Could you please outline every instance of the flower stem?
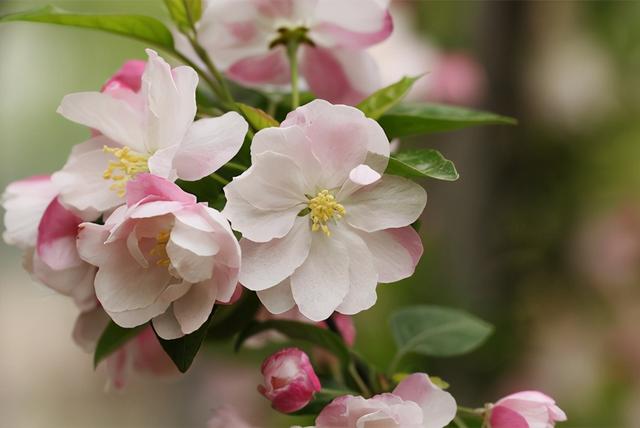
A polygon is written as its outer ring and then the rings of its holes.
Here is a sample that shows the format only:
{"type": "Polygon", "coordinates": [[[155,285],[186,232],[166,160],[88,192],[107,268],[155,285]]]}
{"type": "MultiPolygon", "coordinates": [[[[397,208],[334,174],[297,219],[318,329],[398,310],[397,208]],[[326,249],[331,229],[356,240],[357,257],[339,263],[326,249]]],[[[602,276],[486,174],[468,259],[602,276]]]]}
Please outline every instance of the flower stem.
{"type": "Polygon", "coordinates": [[[289,40],[287,44],[287,52],[290,65],[291,83],[291,105],[293,111],[298,107],[300,103],[299,96],[299,85],[298,78],[299,80],[298,59],[298,54],[299,40],[294,38],[289,40]]]}
{"type": "Polygon", "coordinates": [[[234,162],[228,162],[223,166],[237,171],[243,172],[247,170],[249,168],[245,166],[234,162]]]}
{"type": "Polygon", "coordinates": [[[468,428],[468,426],[460,417],[456,416],[454,419],[454,422],[458,428],[468,428]]]}
{"type": "Polygon", "coordinates": [[[349,373],[361,392],[365,397],[369,397],[373,395],[370,390],[358,372],[356,367],[354,363],[350,363],[348,369],[349,373]]]}

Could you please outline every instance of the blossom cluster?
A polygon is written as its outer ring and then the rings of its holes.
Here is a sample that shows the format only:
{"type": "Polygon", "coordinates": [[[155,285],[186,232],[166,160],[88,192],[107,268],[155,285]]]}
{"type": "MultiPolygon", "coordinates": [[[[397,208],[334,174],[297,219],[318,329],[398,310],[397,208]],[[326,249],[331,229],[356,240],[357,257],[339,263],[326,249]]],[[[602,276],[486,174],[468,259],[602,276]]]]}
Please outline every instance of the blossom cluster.
{"type": "MultiPolygon", "coordinates": [[[[238,336],[238,346],[249,338],[260,347],[259,333],[275,330],[291,338],[312,341],[314,359],[298,348],[285,348],[265,360],[262,366],[264,382],[258,389],[280,413],[300,412],[318,400],[324,407],[316,412],[316,427],[388,426],[442,428],[460,413],[453,396],[424,373],[405,374],[401,381],[372,371],[362,374],[366,363],[351,350],[356,332],[350,317],[375,305],[378,284],[395,282],[412,276],[424,250],[416,227],[428,197],[415,177],[458,177],[454,168],[435,151],[422,153],[417,161],[391,155],[390,130],[376,120],[408,91],[413,80],[407,78],[387,89],[380,87],[376,65],[366,49],[387,39],[394,27],[387,0],[217,0],[166,2],[177,26],[175,55],[189,65],[173,67],[153,49],[146,49],[147,61],[130,60],[97,91],[65,95],[57,111],[65,118],[87,128],[90,138],[72,148],[64,167],[50,175],[32,177],[9,184],[1,198],[5,213],[4,241],[23,250],[26,270],[38,281],[73,300],[79,310],[73,340],[107,364],[112,386],[121,389],[131,371],[165,375],[188,369],[175,357],[173,343],[186,352],[186,338],[213,338],[229,334],[238,336]],[[271,114],[237,101],[227,79],[247,87],[240,89],[277,94],[271,114]],[[342,389],[326,401],[325,377],[317,375],[314,366],[328,365],[342,389]],[[207,106],[196,94],[199,85],[211,91],[216,100],[207,106]],[[312,99],[299,107],[301,86],[312,92],[312,99]],[[441,170],[433,172],[422,156],[441,162],[441,170]],[[240,321],[229,328],[217,312],[240,321]]],[[[528,392],[509,396],[476,412],[494,428],[548,426],[566,417],[551,399],[540,393],[528,392]]],[[[239,418],[226,410],[214,418],[210,424],[240,426],[239,418]]]]}

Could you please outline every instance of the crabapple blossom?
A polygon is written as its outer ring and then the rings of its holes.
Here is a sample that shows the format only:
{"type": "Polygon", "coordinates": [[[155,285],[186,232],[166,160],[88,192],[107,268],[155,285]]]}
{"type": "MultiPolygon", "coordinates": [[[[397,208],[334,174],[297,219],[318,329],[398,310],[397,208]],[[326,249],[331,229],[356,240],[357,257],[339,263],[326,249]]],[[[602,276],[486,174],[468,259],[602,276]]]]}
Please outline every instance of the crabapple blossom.
{"type": "Polygon", "coordinates": [[[565,421],[567,418],[565,413],[557,406],[552,398],[538,391],[525,391],[509,395],[501,399],[491,407],[489,417],[489,423],[491,428],[551,428],[555,426],[555,422],[565,421]]]}
{"type": "Polygon", "coordinates": [[[284,413],[291,413],[301,409],[309,403],[315,393],[321,389],[321,385],[306,353],[297,348],[285,348],[267,358],[263,363],[261,369],[264,379],[264,385],[258,385],[258,391],[272,402],[272,408],[284,413]]]}
{"type": "Polygon", "coordinates": [[[380,87],[377,67],[365,49],[382,41],[391,34],[393,27],[392,18],[388,11],[389,0],[210,0],[197,27],[198,41],[216,62],[229,78],[246,85],[285,84],[289,82],[290,76],[286,45],[288,38],[296,33],[302,43],[299,50],[300,70],[310,89],[319,97],[336,103],[355,104],[380,87]]]}
{"type": "Polygon", "coordinates": [[[191,67],[182,66],[172,69],[154,50],[147,49],[149,58],[141,78],[140,90],[135,92],[130,74],[107,83],[104,92],[88,92],[71,94],[64,97],[57,111],[67,119],[87,126],[100,133],[91,139],[74,147],[64,168],[53,175],[54,182],[59,186],[62,203],[96,218],[101,214],[123,204],[127,181],[141,173],[148,172],[173,181],[178,178],[190,181],[201,179],[221,167],[238,152],[248,128],[246,121],[238,113],[230,112],[220,117],[203,119],[193,122],[196,111],[195,92],[199,77],[191,67]]]}
{"type": "MultiPolygon", "coordinates": [[[[151,327],[148,326],[117,350],[106,358],[104,362],[109,380],[109,386],[117,390],[124,389],[130,376],[133,372],[139,374],[149,374],[155,376],[170,376],[179,373],[174,364],[162,348],[151,327]]],[[[100,337],[111,319],[99,305],[95,308],[82,313],[77,317],[73,332],[73,340],[86,351],[93,353],[100,337]]]]}
{"type": "Polygon", "coordinates": [[[388,162],[389,142],[380,126],[353,107],[331,104],[322,100],[315,100],[289,114],[280,127],[263,129],[256,134],[251,148],[252,166],[224,188],[228,203],[223,210],[235,229],[244,234],[241,243],[243,258],[240,281],[248,289],[256,291],[261,301],[270,312],[277,314],[287,311],[296,305],[304,316],[314,321],[325,320],[335,311],[349,315],[365,310],[375,304],[377,282],[394,282],[412,275],[423,251],[419,236],[409,225],[419,217],[426,203],[426,193],[422,187],[405,178],[383,174],[388,162]]]}
{"type": "Polygon", "coordinates": [[[390,393],[380,394],[368,399],[358,396],[347,395],[336,398],[321,411],[316,420],[315,428],[358,428],[370,425],[381,428],[442,428],[448,425],[456,415],[457,406],[453,397],[447,392],[434,385],[425,373],[414,373],[406,378],[390,393]]]}
{"type": "Polygon", "coordinates": [[[236,288],[240,261],[240,249],[227,221],[218,211],[196,202],[195,196],[184,192],[176,185],[167,180],[144,172],[127,184],[127,205],[119,207],[105,220],[105,224],[82,223],[77,243],[81,258],[98,267],[95,282],[96,295],[103,308],[116,323],[123,327],[133,327],[151,320],[157,333],[163,338],[173,339],[195,331],[206,321],[216,301],[230,302],[236,288]]]}
{"type": "Polygon", "coordinates": [[[65,295],[72,297],[78,307],[82,310],[94,307],[96,302],[93,296],[93,280],[96,269],[79,258],[75,243],[79,224],[84,221],[78,215],[60,204],[57,196],[58,189],[48,176],[36,176],[9,184],[2,196],[2,205],[5,210],[5,230],[3,237],[8,244],[15,245],[24,250],[24,266],[35,280],[65,295]]]}

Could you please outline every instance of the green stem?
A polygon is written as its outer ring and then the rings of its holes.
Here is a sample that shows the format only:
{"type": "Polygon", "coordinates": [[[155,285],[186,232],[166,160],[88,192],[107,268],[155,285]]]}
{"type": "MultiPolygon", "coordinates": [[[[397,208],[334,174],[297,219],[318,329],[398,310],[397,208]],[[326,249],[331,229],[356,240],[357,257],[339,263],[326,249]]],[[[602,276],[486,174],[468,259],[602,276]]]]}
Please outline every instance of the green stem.
{"type": "Polygon", "coordinates": [[[296,39],[291,39],[287,44],[287,52],[290,65],[291,82],[291,86],[292,110],[294,110],[298,107],[300,103],[299,98],[299,85],[298,78],[299,80],[298,72],[299,74],[298,65],[298,51],[299,41],[296,39]]]}
{"type": "Polygon", "coordinates": [[[348,369],[348,371],[354,381],[360,390],[362,394],[366,397],[372,396],[371,392],[357,370],[354,363],[350,363],[348,369]]]}
{"type": "Polygon", "coordinates": [[[340,390],[323,388],[319,391],[320,394],[324,394],[328,396],[337,397],[345,395],[350,395],[354,394],[354,391],[344,390],[340,390]]]}
{"type": "Polygon", "coordinates": [[[456,416],[454,419],[454,422],[458,428],[468,428],[468,426],[460,417],[456,416]]]}
{"type": "Polygon", "coordinates": [[[234,162],[228,162],[223,166],[237,171],[243,172],[247,170],[249,168],[245,166],[234,162]]]}
{"type": "Polygon", "coordinates": [[[396,373],[398,365],[404,356],[405,355],[403,352],[399,351],[394,356],[390,364],[388,371],[390,376],[392,376],[396,373]]]}
{"type": "Polygon", "coordinates": [[[230,183],[230,181],[219,175],[215,173],[213,173],[208,176],[218,182],[224,186],[225,186],[230,183]]]}

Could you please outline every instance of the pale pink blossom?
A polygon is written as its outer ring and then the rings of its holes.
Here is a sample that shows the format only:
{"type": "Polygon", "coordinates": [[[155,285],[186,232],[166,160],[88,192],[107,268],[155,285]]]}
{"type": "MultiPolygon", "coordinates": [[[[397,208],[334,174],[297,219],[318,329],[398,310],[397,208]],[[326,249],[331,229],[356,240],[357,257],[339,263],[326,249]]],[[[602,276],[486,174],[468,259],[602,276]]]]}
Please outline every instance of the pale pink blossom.
{"type": "MultiPolygon", "coordinates": [[[[133,373],[158,377],[177,375],[178,371],[174,364],[162,348],[151,327],[148,326],[110,355],[105,360],[101,365],[106,367],[109,382],[108,386],[120,391],[125,388],[130,377],[133,373]]],[[[100,337],[110,321],[109,317],[100,306],[92,310],[81,313],[76,320],[73,333],[73,338],[76,343],[89,353],[93,353],[100,337]]]]}
{"type": "Polygon", "coordinates": [[[171,339],[196,331],[207,319],[216,301],[230,302],[236,288],[240,263],[240,249],[227,221],[218,211],[196,202],[196,198],[169,181],[151,174],[141,174],[127,184],[127,205],[119,207],[103,224],[82,223],[77,245],[81,258],[99,268],[95,280],[96,295],[103,308],[116,323],[125,328],[138,326],[152,319],[155,329],[162,338],[171,339]]]}
{"type": "Polygon", "coordinates": [[[276,314],[286,312],[296,305],[304,316],[314,321],[325,320],[335,311],[351,315],[371,307],[377,299],[376,288],[378,282],[394,282],[412,275],[423,250],[419,236],[409,225],[419,217],[426,203],[426,194],[422,187],[405,178],[383,174],[388,162],[389,142],[380,126],[353,107],[332,105],[324,100],[316,100],[289,114],[280,127],[264,129],[256,134],[251,148],[252,166],[224,188],[228,203],[223,211],[234,227],[244,235],[241,241],[243,260],[240,281],[247,288],[255,291],[269,311],[276,314]]]}
{"type": "Polygon", "coordinates": [[[390,35],[394,26],[388,10],[389,0],[210,0],[197,27],[199,41],[229,78],[247,85],[261,85],[266,84],[281,85],[289,82],[290,72],[285,46],[272,43],[286,30],[305,29],[308,42],[299,47],[300,70],[312,92],[319,97],[336,103],[355,104],[380,87],[377,67],[365,49],[382,41],[390,35]]]}
{"type": "Polygon", "coordinates": [[[219,117],[202,119],[194,122],[196,110],[195,92],[199,77],[191,67],[183,66],[173,69],[152,50],[147,50],[149,58],[141,78],[141,88],[137,93],[123,76],[107,84],[104,92],[88,92],[66,95],[57,111],[68,119],[94,129],[99,135],[75,147],[63,169],[53,175],[54,182],[59,186],[61,202],[94,218],[123,204],[127,181],[146,171],[173,181],[178,178],[191,181],[200,179],[212,173],[232,158],[242,145],[248,126],[245,120],[237,113],[231,112],[219,117]]]}
{"type": "Polygon", "coordinates": [[[368,399],[358,396],[349,395],[336,398],[320,412],[316,420],[315,428],[361,428],[369,426],[374,426],[378,428],[442,428],[448,425],[456,415],[457,407],[454,398],[447,392],[442,390],[432,383],[428,376],[423,373],[414,373],[405,379],[390,393],[380,394],[368,399]]]}
{"type": "Polygon", "coordinates": [[[264,379],[264,384],[258,386],[258,391],[271,401],[274,409],[284,413],[291,413],[301,409],[309,403],[316,392],[321,390],[321,384],[306,353],[297,348],[285,348],[267,358],[263,363],[261,369],[264,379]]]}
{"type": "Polygon", "coordinates": [[[207,423],[207,428],[258,428],[249,424],[244,420],[236,409],[230,406],[222,406],[214,411],[212,416],[207,423]]]}
{"type": "Polygon", "coordinates": [[[5,230],[3,237],[8,244],[15,245],[24,250],[24,266],[34,279],[63,294],[72,297],[78,307],[82,310],[96,306],[93,296],[93,279],[95,275],[95,268],[80,259],[75,245],[78,227],[83,220],[78,215],[62,206],[57,199],[58,189],[48,176],[37,176],[11,183],[2,195],[2,205],[5,210],[5,230]]]}
{"type": "Polygon", "coordinates": [[[552,398],[538,391],[525,391],[509,395],[501,399],[493,405],[490,411],[489,420],[491,428],[550,428],[554,427],[556,422],[566,421],[567,418],[564,412],[557,406],[552,398]]]}

